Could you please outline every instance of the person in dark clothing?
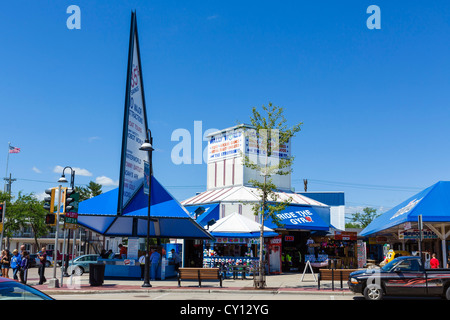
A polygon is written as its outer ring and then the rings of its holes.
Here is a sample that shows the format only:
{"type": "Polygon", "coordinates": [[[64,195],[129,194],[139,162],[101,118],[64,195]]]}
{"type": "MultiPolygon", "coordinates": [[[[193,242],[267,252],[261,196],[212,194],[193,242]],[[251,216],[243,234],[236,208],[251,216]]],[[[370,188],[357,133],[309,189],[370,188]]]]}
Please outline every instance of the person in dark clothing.
{"type": "Polygon", "coordinates": [[[24,284],[26,284],[27,280],[28,271],[30,263],[29,262],[30,259],[29,254],[27,251],[23,251],[22,255],[22,259],[20,263],[20,269],[19,274],[20,282],[24,284]]]}
{"type": "Polygon", "coordinates": [[[40,261],[39,266],[39,275],[40,279],[39,280],[39,284],[41,285],[46,282],[45,273],[45,268],[47,260],[46,248],[44,246],[41,251],[38,253],[38,257],[40,261]]]}

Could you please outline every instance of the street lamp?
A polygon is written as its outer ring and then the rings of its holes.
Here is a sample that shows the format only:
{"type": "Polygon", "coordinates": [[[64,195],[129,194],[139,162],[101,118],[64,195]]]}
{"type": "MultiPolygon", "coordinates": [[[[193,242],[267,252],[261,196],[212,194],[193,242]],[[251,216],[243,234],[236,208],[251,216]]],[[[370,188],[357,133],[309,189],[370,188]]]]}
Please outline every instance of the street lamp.
{"type": "Polygon", "coordinates": [[[151,132],[148,128],[147,131],[147,136],[144,142],[139,149],[139,150],[148,152],[149,166],[149,174],[148,172],[149,178],[148,203],[147,238],[147,249],[145,258],[144,281],[142,287],[152,287],[150,283],[149,274],[150,256],[149,258],[150,246],[149,238],[150,230],[150,218],[151,196],[151,189],[152,167],[152,152],[154,149],[152,145],[153,144],[153,140],[151,132]]]}
{"type": "Polygon", "coordinates": [[[66,166],[63,170],[62,174],[59,180],[57,181],[60,183],[67,183],[68,181],[65,177],[64,172],[68,167],[71,171],[71,188],[74,189],[74,184],[75,172],[70,166],[66,166]]]}

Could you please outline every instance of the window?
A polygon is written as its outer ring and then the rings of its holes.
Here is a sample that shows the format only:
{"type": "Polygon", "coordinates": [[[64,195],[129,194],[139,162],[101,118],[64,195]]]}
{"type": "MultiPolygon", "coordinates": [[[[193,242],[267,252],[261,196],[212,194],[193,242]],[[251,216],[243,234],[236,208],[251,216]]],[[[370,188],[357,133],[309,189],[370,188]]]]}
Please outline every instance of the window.
{"type": "Polygon", "coordinates": [[[405,272],[415,272],[420,270],[420,266],[418,261],[414,259],[415,260],[405,260],[400,262],[396,267],[396,269],[400,269],[400,271],[405,272]]]}

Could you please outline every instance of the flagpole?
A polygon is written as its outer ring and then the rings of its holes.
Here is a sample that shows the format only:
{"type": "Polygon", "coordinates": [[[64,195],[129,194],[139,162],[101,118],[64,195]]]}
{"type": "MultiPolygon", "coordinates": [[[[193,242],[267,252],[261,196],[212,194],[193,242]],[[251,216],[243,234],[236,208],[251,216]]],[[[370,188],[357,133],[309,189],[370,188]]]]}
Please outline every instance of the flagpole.
{"type": "Polygon", "coordinates": [[[7,160],[6,165],[5,180],[4,190],[5,192],[7,191],[6,187],[6,183],[7,179],[6,181],[8,175],[8,171],[9,155],[11,153],[9,153],[11,142],[8,142],[8,149],[7,160]]]}

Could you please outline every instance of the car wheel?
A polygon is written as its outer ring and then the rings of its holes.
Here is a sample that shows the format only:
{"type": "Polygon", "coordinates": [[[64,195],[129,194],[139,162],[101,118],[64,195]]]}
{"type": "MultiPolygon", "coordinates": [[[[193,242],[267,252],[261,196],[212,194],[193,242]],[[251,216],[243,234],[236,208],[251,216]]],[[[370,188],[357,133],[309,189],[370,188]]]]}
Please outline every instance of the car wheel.
{"type": "Polygon", "coordinates": [[[449,286],[446,291],[445,296],[446,299],[449,300],[450,300],[450,286],[449,286]]]}
{"type": "Polygon", "coordinates": [[[79,276],[83,275],[84,271],[83,268],[82,268],[78,266],[74,268],[73,273],[74,274],[78,276],[79,276]]]}
{"type": "Polygon", "coordinates": [[[383,296],[383,291],[381,287],[377,285],[368,285],[364,290],[364,296],[366,300],[381,300],[383,296]]]}

